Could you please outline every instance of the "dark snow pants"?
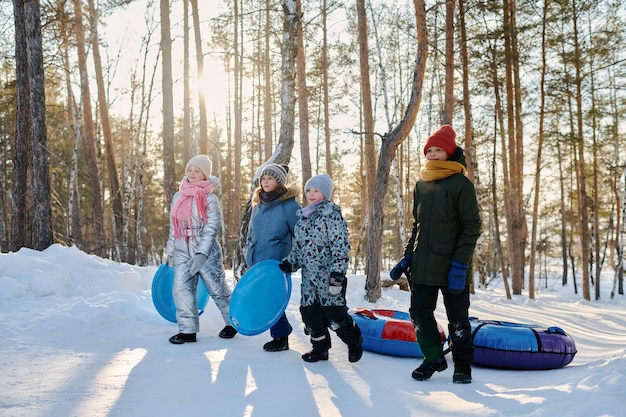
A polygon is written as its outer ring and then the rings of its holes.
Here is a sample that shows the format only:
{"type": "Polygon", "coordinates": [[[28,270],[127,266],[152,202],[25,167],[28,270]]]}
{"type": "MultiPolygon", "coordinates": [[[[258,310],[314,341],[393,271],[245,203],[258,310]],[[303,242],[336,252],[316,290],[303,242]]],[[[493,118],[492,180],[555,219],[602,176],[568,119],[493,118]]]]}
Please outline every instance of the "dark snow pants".
{"type": "Polygon", "coordinates": [[[410,316],[415,327],[418,341],[426,362],[430,362],[443,354],[443,346],[434,313],[437,303],[439,290],[441,291],[449,324],[448,326],[452,356],[455,366],[462,367],[469,367],[473,360],[474,351],[472,334],[468,316],[470,301],[469,287],[467,285],[461,294],[453,294],[449,292],[447,287],[441,287],[425,285],[411,284],[411,297],[410,316]]]}
{"type": "Polygon", "coordinates": [[[317,303],[312,305],[300,307],[300,309],[303,321],[309,333],[311,342],[314,350],[319,351],[326,351],[331,348],[331,341],[328,329],[332,329],[343,342],[348,345],[358,344],[361,334],[360,329],[348,313],[345,306],[324,306],[317,303]]]}

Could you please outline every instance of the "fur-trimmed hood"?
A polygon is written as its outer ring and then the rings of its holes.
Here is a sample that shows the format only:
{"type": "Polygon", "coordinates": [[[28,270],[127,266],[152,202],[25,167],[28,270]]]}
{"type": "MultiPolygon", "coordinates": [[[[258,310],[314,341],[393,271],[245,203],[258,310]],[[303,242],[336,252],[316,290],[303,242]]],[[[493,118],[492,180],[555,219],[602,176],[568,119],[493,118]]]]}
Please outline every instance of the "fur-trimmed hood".
{"type": "MultiPolygon", "coordinates": [[[[294,198],[297,202],[297,193],[298,193],[297,189],[289,186],[286,187],[287,192],[279,197],[279,201],[284,201],[290,198],[294,198]]],[[[262,190],[262,187],[257,187],[255,190],[251,200],[251,205],[254,206],[261,202],[259,194],[262,190]]]]}

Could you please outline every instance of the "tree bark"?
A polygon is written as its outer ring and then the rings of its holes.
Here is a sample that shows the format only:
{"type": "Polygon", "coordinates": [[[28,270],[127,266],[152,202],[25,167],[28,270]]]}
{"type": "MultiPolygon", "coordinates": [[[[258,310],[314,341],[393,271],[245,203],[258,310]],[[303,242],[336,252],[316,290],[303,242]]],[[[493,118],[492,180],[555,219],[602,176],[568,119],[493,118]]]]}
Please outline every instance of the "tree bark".
{"type": "Polygon", "coordinates": [[[521,109],[521,101],[519,84],[517,84],[519,63],[517,58],[516,43],[517,34],[515,20],[515,3],[511,0],[503,0],[503,13],[504,19],[503,23],[505,64],[506,118],[507,122],[506,135],[508,139],[508,146],[509,176],[508,180],[509,186],[505,198],[509,204],[509,210],[507,214],[507,238],[511,271],[513,294],[517,295],[521,294],[524,284],[524,273],[525,261],[524,252],[527,240],[527,231],[523,208],[523,167],[521,109]]]}
{"type": "Polygon", "coordinates": [[[115,260],[128,261],[128,255],[127,251],[130,246],[127,237],[123,238],[122,233],[124,229],[124,221],[122,199],[122,193],[119,180],[116,160],[109,118],[109,109],[104,82],[104,77],[102,69],[98,31],[98,11],[96,10],[94,0],[88,0],[90,16],[92,51],[96,81],[102,132],[104,139],[110,191],[113,211],[112,232],[112,237],[113,245],[116,249],[116,253],[115,260]]]}
{"type": "Polygon", "coordinates": [[[367,242],[366,288],[366,299],[373,303],[381,297],[380,276],[380,258],[382,241],[384,217],[384,201],[388,188],[388,182],[391,163],[395,157],[395,152],[399,145],[408,135],[415,121],[421,100],[422,92],[422,85],[425,71],[428,45],[426,26],[426,9],[424,0],[413,0],[417,32],[417,47],[412,86],[410,99],[403,118],[381,143],[381,148],[376,175],[376,184],[369,225],[369,232],[367,242]]]}
{"type": "MultiPolygon", "coordinates": [[[[306,80],[306,64],[303,35],[303,29],[302,25],[303,17],[301,0],[296,0],[297,14],[299,17],[297,20],[297,46],[298,50],[296,59],[298,100],[299,112],[298,110],[299,126],[300,150],[302,165],[302,173],[303,191],[304,189],[304,182],[311,177],[311,167],[309,145],[309,120],[308,97],[308,90],[306,80]]],[[[325,61],[325,44],[323,44],[322,51],[323,57],[322,62],[323,79],[323,83],[325,110],[325,126],[328,122],[327,117],[327,95],[328,91],[327,82],[327,70],[325,61]]],[[[325,17],[325,8],[322,12],[323,22],[325,17]]],[[[323,35],[325,41],[326,36],[325,31],[323,35]]],[[[330,135],[326,135],[328,141],[330,135]]]]}
{"type": "Polygon", "coordinates": [[[536,165],[535,170],[535,185],[532,217],[531,240],[530,251],[528,289],[530,299],[534,299],[535,275],[537,244],[537,230],[538,216],[540,196],[542,152],[544,137],[544,127],[546,99],[545,88],[545,82],[547,65],[546,58],[546,38],[547,16],[548,6],[549,0],[544,0],[542,27],[541,50],[541,58],[542,62],[541,66],[540,93],[539,128],[538,135],[536,165]]]}
{"type": "Polygon", "coordinates": [[[187,161],[193,157],[195,152],[192,147],[191,132],[191,111],[190,107],[191,103],[190,96],[190,72],[189,33],[189,4],[190,0],[183,0],[183,86],[183,160],[187,161]]]}
{"type": "Polygon", "coordinates": [[[177,190],[177,181],[175,167],[174,128],[173,90],[172,67],[172,61],[170,25],[170,17],[169,0],[160,0],[161,28],[161,42],[160,42],[162,58],[162,101],[163,125],[162,130],[163,152],[164,174],[164,189],[168,211],[174,194],[177,190]]]}
{"type": "Polygon", "coordinates": [[[572,20],[574,28],[574,53],[575,81],[576,92],[575,96],[576,104],[576,138],[578,154],[578,209],[581,245],[582,295],[585,300],[590,300],[589,253],[590,254],[586,181],[585,151],[583,131],[582,74],[581,52],[578,37],[578,12],[576,0],[572,0],[572,20]]]}
{"type": "MultiPolygon", "coordinates": [[[[283,0],[282,6],[284,15],[283,28],[283,40],[281,50],[282,61],[281,66],[281,121],[279,141],[270,159],[266,161],[264,165],[270,163],[289,164],[294,146],[295,123],[296,79],[295,61],[298,51],[297,36],[299,16],[297,12],[296,0],[283,0]]],[[[234,279],[238,280],[245,271],[245,251],[249,221],[251,212],[251,203],[249,198],[241,220],[233,264],[234,279]]],[[[261,170],[257,168],[257,174],[253,177],[251,191],[257,182],[261,170]]]]}
{"type": "Polygon", "coordinates": [[[15,142],[13,155],[11,217],[11,236],[9,249],[15,253],[22,247],[30,247],[31,234],[27,232],[32,219],[32,210],[28,210],[28,201],[27,196],[32,194],[32,187],[29,180],[30,171],[31,149],[30,139],[31,135],[30,126],[28,63],[26,33],[26,20],[23,0],[13,0],[15,29],[16,95],[16,121],[15,142]]]}
{"type": "Polygon", "coordinates": [[[454,92],[455,85],[454,84],[454,26],[455,0],[447,0],[445,4],[445,25],[446,23],[445,32],[446,36],[445,41],[445,74],[444,97],[444,105],[442,119],[442,123],[445,124],[453,125],[453,114],[455,101],[454,92]]]}
{"type": "Polygon", "coordinates": [[[75,28],[77,40],[78,63],[80,68],[81,90],[81,99],[83,107],[83,114],[85,141],[85,149],[89,178],[90,190],[92,199],[93,235],[94,254],[104,257],[106,254],[106,244],[104,230],[104,218],[100,177],[98,166],[97,147],[95,131],[89,86],[89,77],[87,71],[86,52],[82,9],[80,0],[73,0],[75,15],[75,28]]]}
{"type": "Polygon", "coordinates": [[[197,0],[190,0],[192,8],[193,22],[195,42],[195,47],[197,70],[198,96],[199,126],[199,134],[200,154],[207,154],[213,161],[217,162],[219,155],[219,149],[214,143],[211,147],[212,152],[209,155],[206,108],[206,99],[204,91],[199,84],[207,81],[203,79],[204,67],[204,58],[202,46],[202,41],[197,0]]]}

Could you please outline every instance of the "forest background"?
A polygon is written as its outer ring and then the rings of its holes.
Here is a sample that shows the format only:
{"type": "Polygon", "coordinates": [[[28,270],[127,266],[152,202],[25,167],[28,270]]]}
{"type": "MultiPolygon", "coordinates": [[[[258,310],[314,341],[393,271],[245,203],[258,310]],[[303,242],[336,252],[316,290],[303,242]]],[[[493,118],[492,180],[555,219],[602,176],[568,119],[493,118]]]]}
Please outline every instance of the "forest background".
{"type": "Polygon", "coordinates": [[[351,233],[353,272],[366,271],[368,299],[375,301],[380,295],[381,279],[402,254],[412,220],[412,190],[419,176],[424,141],[441,123],[453,124],[468,160],[468,175],[476,186],[484,228],[473,260],[478,284],[486,286],[494,279],[503,279],[507,297],[527,291],[534,299],[534,290],[554,268],[585,299],[600,298],[600,274],[605,267],[616,272],[610,297],[623,293],[626,179],[624,166],[626,66],[626,9],[624,1],[570,0],[518,1],[356,1],[244,0],[199,2],[195,0],[77,0],[33,1],[0,1],[0,165],[0,247],[3,252],[29,247],[42,250],[56,242],[119,261],[147,265],[161,262],[169,225],[169,204],[191,155],[207,152],[222,183],[217,192],[224,207],[222,242],[226,263],[239,275],[245,268],[241,261],[249,202],[258,167],[268,162],[290,163],[290,182],[301,187],[310,176],[327,171],[335,181],[334,201],[342,206],[351,233]]]}

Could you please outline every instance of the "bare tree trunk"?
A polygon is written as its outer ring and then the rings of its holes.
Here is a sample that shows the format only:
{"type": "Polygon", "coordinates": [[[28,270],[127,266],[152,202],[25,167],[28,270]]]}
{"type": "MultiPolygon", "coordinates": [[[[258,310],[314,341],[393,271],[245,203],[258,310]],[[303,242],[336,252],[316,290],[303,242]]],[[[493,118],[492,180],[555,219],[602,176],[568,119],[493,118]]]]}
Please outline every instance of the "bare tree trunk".
{"type": "MultiPolygon", "coordinates": [[[[234,154],[234,177],[232,186],[234,198],[231,208],[232,212],[232,217],[235,222],[242,218],[241,209],[242,182],[241,167],[242,151],[242,102],[241,93],[242,69],[241,67],[242,63],[243,47],[240,43],[240,29],[242,13],[240,0],[234,0],[234,19],[233,23],[234,29],[233,42],[234,60],[234,93],[233,100],[234,122],[234,136],[233,140],[234,154]]],[[[234,267],[238,265],[237,260],[240,256],[236,253],[234,267]]]]}
{"type": "Polygon", "coordinates": [[[145,191],[145,187],[143,183],[147,155],[148,131],[149,133],[148,125],[155,81],[155,77],[158,69],[158,57],[154,62],[149,83],[146,91],[146,83],[147,74],[146,65],[148,61],[148,53],[152,35],[152,30],[150,30],[143,40],[143,61],[141,77],[141,93],[140,110],[138,120],[138,127],[135,139],[135,148],[133,165],[135,169],[132,176],[132,181],[128,183],[129,188],[126,194],[127,198],[126,204],[130,211],[131,202],[134,200],[135,191],[137,193],[135,213],[136,258],[140,264],[145,264],[149,261],[145,255],[142,239],[143,221],[143,212],[145,191]]]}
{"type": "Polygon", "coordinates": [[[54,243],[52,228],[51,196],[49,170],[49,160],[47,138],[43,55],[39,1],[26,1],[25,5],[26,37],[30,102],[29,101],[32,145],[33,185],[34,215],[33,219],[34,243],[33,247],[37,250],[44,250],[54,243]]]}
{"type": "Polygon", "coordinates": [[[578,165],[577,176],[579,184],[578,191],[578,209],[581,245],[582,287],[582,295],[585,300],[590,300],[589,269],[589,255],[590,251],[589,242],[589,232],[586,181],[586,168],[584,156],[585,152],[583,128],[582,89],[582,67],[580,47],[578,39],[578,12],[576,0],[572,0],[572,20],[574,28],[574,65],[576,74],[575,79],[576,95],[575,93],[576,107],[576,119],[577,123],[576,132],[576,138],[578,153],[578,165]]]}
{"type": "Polygon", "coordinates": [[[191,129],[191,111],[190,106],[191,102],[190,97],[190,76],[189,29],[189,0],[183,0],[183,86],[183,151],[182,153],[183,161],[187,161],[194,156],[195,151],[192,150],[191,129]]]}
{"type": "Polygon", "coordinates": [[[283,30],[283,39],[281,53],[282,57],[281,74],[282,83],[281,92],[281,121],[279,139],[279,143],[274,153],[276,163],[286,163],[290,160],[292,151],[294,144],[295,120],[295,93],[296,89],[295,82],[295,61],[298,50],[297,39],[297,34],[300,17],[298,16],[296,2],[295,0],[283,0],[284,21],[283,30]]]}
{"type": "MultiPolygon", "coordinates": [[[[195,39],[195,48],[197,68],[197,82],[207,82],[203,80],[204,64],[204,58],[202,46],[202,41],[197,0],[190,0],[192,9],[194,33],[195,39]]],[[[207,116],[206,113],[206,100],[203,88],[198,88],[199,134],[200,153],[209,155],[208,148],[207,116]]],[[[219,147],[215,145],[210,147],[212,151],[210,157],[214,162],[219,158],[219,147]]]]}
{"type": "MultiPolygon", "coordinates": [[[[498,135],[494,134],[493,154],[492,165],[492,176],[491,180],[492,196],[493,217],[494,229],[494,246],[497,256],[498,263],[500,264],[501,273],[507,299],[512,299],[509,283],[508,270],[508,265],[505,260],[500,230],[500,221],[498,208],[496,168],[497,140],[498,135]]],[[[501,109],[500,105],[497,105],[496,109],[501,109]]]]}
{"type": "Polygon", "coordinates": [[[446,35],[445,44],[445,80],[444,91],[445,89],[442,123],[445,124],[453,125],[453,113],[455,101],[454,94],[454,38],[455,0],[448,0],[445,4],[446,11],[445,18],[446,27],[445,30],[446,35]]]}
{"type": "MultiPolygon", "coordinates": [[[[491,57],[491,74],[495,100],[494,107],[494,128],[495,130],[494,135],[492,191],[493,200],[495,230],[495,234],[494,238],[497,246],[498,258],[502,272],[503,280],[508,300],[511,296],[508,278],[509,266],[504,258],[504,253],[500,231],[499,220],[499,216],[497,206],[497,183],[495,178],[497,146],[498,138],[500,139],[501,147],[502,172],[503,184],[503,195],[508,194],[510,185],[508,162],[504,133],[505,129],[504,124],[504,115],[501,95],[500,90],[501,86],[499,82],[497,71],[497,63],[495,45],[491,45],[490,49],[491,57]]],[[[511,209],[509,198],[503,198],[504,203],[505,217],[509,217],[511,209]]]]}
{"type": "MultiPolygon", "coordinates": [[[[600,209],[601,211],[600,195],[602,192],[599,187],[598,150],[599,146],[597,138],[598,134],[598,110],[596,106],[597,101],[595,84],[596,80],[594,64],[594,56],[592,55],[588,60],[589,93],[591,106],[590,114],[591,122],[592,150],[592,193],[593,197],[592,206],[592,221],[593,228],[592,237],[593,249],[591,253],[590,270],[595,267],[595,274],[590,276],[595,288],[595,300],[601,299],[601,283],[602,261],[600,255],[600,209]]],[[[593,43],[590,49],[595,49],[593,43]]],[[[591,42],[595,43],[592,37],[591,42]]],[[[579,104],[582,105],[582,99],[579,104]]]]}
{"type": "Polygon", "coordinates": [[[98,94],[99,109],[101,122],[102,132],[104,139],[110,191],[113,209],[112,236],[113,245],[117,253],[114,259],[128,262],[128,247],[125,243],[120,251],[120,244],[122,241],[122,232],[124,228],[124,222],[122,202],[122,193],[119,180],[111,130],[109,119],[108,103],[106,96],[99,45],[98,26],[98,13],[95,7],[94,0],[88,0],[88,4],[90,13],[90,18],[92,49],[98,94]]]}
{"type": "Polygon", "coordinates": [[[29,181],[31,153],[31,132],[30,125],[28,63],[26,33],[26,19],[23,0],[13,0],[14,9],[15,37],[16,85],[16,125],[12,177],[11,237],[9,249],[15,253],[22,247],[30,247],[31,237],[27,232],[32,219],[32,211],[27,209],[27,196],[31,194],[32,189],[29,181]]]}
{"type": "Polygon", "coordinates": [[[175,167],[174,128],[173,90],[172,67],[172,61],[170,25],[170,17],[169,0],[160,0],[161,28],[162,79],[162,90],[163,102],[162,106],[163,118],[163,130],[162,134],[163,148],[164,174],[164,189],[168,210],[173,196],[177,189],[177,181],[175,167]]]}
{"type": "Polygon", "coordinates": [[[469,83],[469,58],[467,46],[467,34],[465,22],[465,0],[459,0],[459,27],[461,43],[460,48],[461,52],[462,72],[463,96],[463,102],[465,129],[465,154],[468,174],[468,178],[474,183],[478,183],[474,166],[474,155],[473,132],[469,83]]]}
{"type": "MultiPolygon", "coordinates": [[[[361,97],[363,105],[363,113],[365,144],[365,158],[366,182],[364,185],[367,192],[367,205],[368,211],[371,211],[374,194],[374,188],[376,184],[376,180],[373,174],[376,170],[376,152],[374,138],[374,131],[373,110],[370,81],[369,55],[368,36],[367,17],[365,7],[365,0],[357,0],[358,37],[361,87],[361,97]]],[[[370,236],[368,231],[366,236],[370,236]]],[[[389,171],[387,171],[387,176],[389,175],[389,171]]]]}
{"type": "MultiPolygon", "coordinates": [[[[279,141],[273,154],[265,163],[289,164],[294,146],[295,124],[296,80],[296,73],[295,66],[298,49],[297,37],[299,18],[297,10],[296,0],[283,0],[282,4],[284,13],[282,46],[281,51],[282,60],[281,67],[281,121],[279,141]]],[[[245,211],[242,217],[233,262],[234,280],[238,280],[245,271],[245,249],[252,204],[248,198],[245,211]]],[[[252,178],[252,184],[256,183],[258,179],[256,175],[252,178]]]]}
{"type": "MultiPolygon", "coordinates": [[[[467,34],[465,20],[466,9],[464,0],[458,0],[459,14],[460,52],[461,57],[462,73],[464,121],[465,134],[464,143],[468,177],[478,188],[479,177],[474,167],[475,146],[473,140],[473,131],[469,82],[469,57],[467,45],[467,34]]],[[[482,242],[484,238],[482,233],[476,244],[473,266],[478,270],[480,283],[486,279],[485,253],[482,242]]],[[[483,205],[483,198],[481,193],[477,193],[477,197],[479,206],[483,205]]],[[[472,280],[470,291],[474,293],[474,284],[472,280]]]]}
{"type": "Polygon", "coordinates": [[[417,47],[410,100],[403,118],[399,124],[390,132],[386,139],[382,141],[376,176],[376,184],[374,197],[372,205],[367,243],[366,290],[366,299],[373,303],[381,297],[380,276],[380,257],[382,241],[384,217],[383,203],[388,189],[388,181],[391,163],[395,157],[395,153],[398,146],[408,135],[415,121],[421,100],[423,78],[425,73],[428,45],[426,26],[426,9],[424,0],[413,0],[417,32],[417,47]]]}
{"type": "MultiPolygon", "coordinates": [[[[271,4],[270,0],[265,0],[265,15],[264,46],[264,100],[263,111],[264,121],[263,119],[265,159],[269,159],[272,152],[273,135],[272,122],[272,93],[271,70],[270,48],[271,22],[270,12],[271,8],[271,4]]],[[[306,161],[302,161],[304,171],[306,161]]],[[[310,172],[310,160],[309,163],[309,174],[310,172]]]]}
{"type": "MultiPolygon", "coordinates": [[[[369,3],[372,19],[374,36],[376,41],[376,49],[378,58],[380,77],[380,81],[382,85],[383,104],[387,126],[387,131],[391,131],[393,127],[392,117],[390,113],[390,107],[387,80],[387,75],[383,58],[382,43],[379,37],[378,25],[374,11],[371,3],[369,3]]],[[[404,218],[405,218],[403,192],[402,192],[398,162],[399,158],[395,157],[392,162],[391,169],[395,187],[394,189],[395,199],[397,203],[397,214],[398,224],[397,233],[398,247],[402,247],[403,238],[406,234],[404,218]]],[[[399,287],[408,289],[408,281],[399,285],[399,287]]],[[[365,206],[363,212],[364,214],[369,212],[365,206]]],[[[367,224],[368,217],[365,217],[363,223],[367,224]]],[[[401,150],[401,145],[398,146],[401,150]]]]}
{"type": "Polygon", "coordinates": [[[84,34],[83,16],[80,0],[73,0],[75,13],[75,28],[77,40],[78,60],[80,70],[81,86],[81,99],[83,107],[83,114],[85,139],[86,155],[89,177],[90,190],[92,198],[93,234],[93,243],[95,247],[94,253],[100,256],[104,257],[106,253],[106,244],[104,230],[104,218],[100,177],[98,166],[97,147],[95,131],[89,86],[89,77],[87,71],[86,52],[84,34]]]}
{"type": "Polygon", "coordinates": [[[534,300],[535,296],[534,292],[535,282],[534,276],[535,274],[537,236],[537,225],[540,195],[542,153],[542,149],[544,138],[545,100],[545,80],[547,67],[546,56],[546,35],[548,4],[550,0],[545,0],[544,3],[542,25],[541,57],[542,61],[541,69],[539,125],[535,174],[535,186],[532,216],[531,242],[530,249],[529,272],[529,298],[534,300]]]}
{"type": "Polygon", "coordinates": [[[518,82],[518,69],[519,65],[516,48],[517,38],[515,19],[516,10],[514,0],[504,0],[503,25],[504,32],[506,89],[507,121],[507,127],[506,132],[508,139],[509,169],[509,187],[504,199],[509,200],[509,210],[507,214],[507,228],[508,234],[507,238],[511,268],[513,294],[517,295],[521,294],[524,284],[524,273],[525,261],[524,252],[527,240],[527,231],[523,208],[523,163],[522,142],[521,105],[520,90],[518,82]]]}
{"type": "MultiPolygon", "coordinates": [[[[363,104],[363,119],[365,143],[365,174],[363,187],[366,192],[365,206],[367,210],[363,213],[371,213],[373,208],[374,194],[377,181],[376,177],[373,175],[376,170],[376,148],[374,142],[374,113],[372,107],[372,94],[370,84],[369,49],[367,38],[368,34],[367,25],[367,16],[365,12],[365,0],[357,0],[356,4],[358,27],[359,53],[359,63],[361,78],[361,100],[363,104]]],[[[367,232],[363,240],[366,253],[370,254],[369,245],[369,237],[373,235],[372,225],[370,216],[364,216],[363,220],[363,224],[367,232]]],[[[380,280],[377,275],[375,283],[371,283],[373,292],[371,297],[380,298],[380,280]]],[[[375,271],[380,271],[380,255],[377,256],[378,264],[372,265],[372,267],[366,266],[367,270],[375,271]]],[[[373,246],[380,246],[381,242],[375,242],[373,246]]],[[[387,167],[386,176],[389,177],[389,167],[387,167]]],[[[368,256],[366,263],[371,262],[368,256]]],[[[394,153],[393,157],[395,157],[395,148],[394,153]]],[[[399,142],[405,138],[403,137],[399,142]]]]}
{"type": "MultiPolygon", "coordinates": [[[[306,80],[306,67],[302,25],[303,17],[301,0],[296,0],[297,14],[299,18],[297,21],[297,44],[298,52],[296,57],[298,102],[299,108],[298,114],[299,122],[300,149],[302,164],[302,188],[304,192],[304,181],[308,180],[311,176],[311,168],[309,146],[309,120],[308,97],[308,90],[306,80]]],[[[327,69],[325,60],[326,48],[325,42],[322,48],[323,85],[325,108],[325,124],[327,125],[328,121],[327,106],[328,102],[327,69]]],[[[323,5],[322,16],[324,25],[326,16],[324,6],[323,5]]],[[[324,42],[326,39],[325,27],[324,30],[324,42]]]]}

